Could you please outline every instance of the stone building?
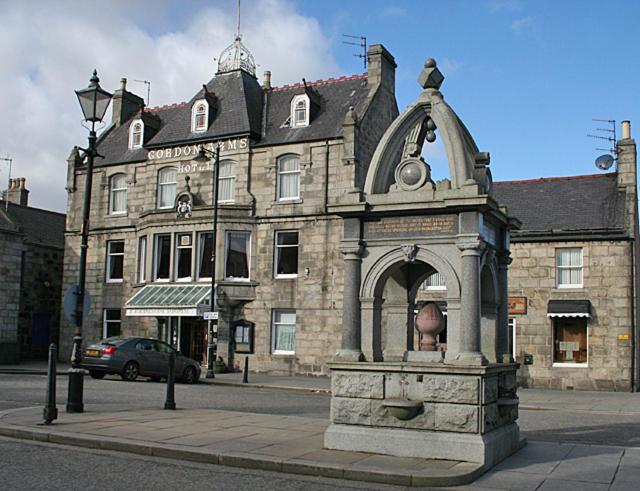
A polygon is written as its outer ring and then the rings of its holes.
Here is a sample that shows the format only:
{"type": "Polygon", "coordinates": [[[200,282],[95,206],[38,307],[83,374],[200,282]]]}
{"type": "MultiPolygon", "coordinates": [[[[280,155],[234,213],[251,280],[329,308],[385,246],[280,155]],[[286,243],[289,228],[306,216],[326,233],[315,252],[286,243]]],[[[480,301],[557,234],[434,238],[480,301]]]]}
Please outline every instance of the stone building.
{"type": "Polygon", "coordinates": [[[521,366],[518,377],[524,386],[566,389],[637,390],[638,376],[637,298],[638,294],[636,158],[636,147],[630,133],[630,125],[627,120],[622,126],[622,139],[617,142],[617,169],[614,173],[495,183],[495,195],[522,223],[521,229],[512,234],[511,249],[512,263],[509,269],[510,320],[514,342],[512,349],[521,366]]]}
{"type": "MultiPolygon", "coordinates": [[[[366,169],[380,137],[398,113],[395,97],[395,63],[391,54],[379,44],[368,50],[368,72],[360,75],[272,88],[268,71],[261,86],[256,80],[254,61],[238,39],[220,56],[217,74],[186,103],[147,109],[142,99],[127,90],[125,79],[113,96],[113,121],[100,135],[94,176],[86,286],[94,301],[83,330],[85,343],[116,334],[159,336],[201,362],[206,362],[207,324],[202,313],[210,310],[213,165],[194,162],[200,144],[210,150],[221,146],[216,261],[218,354],[228,365],[239,366],[242,352],[251,352],[251,369],[283,372],[326,373],[326,362],[340,347],[342,292],[341,218],[327,211],[340,195],[362,191],[366,169]],[[180,202],[186,203],[182,213],[176,210],[180,202]]],[[[65,289],[76,282],[85,169],[77,149],[68,158],[68,219],[66,235],[64,279],[65,289]]],[[[62,357],[70,351],[73,327],[63,318],[62,357]]]]}
{"type": "MultiPolygon", "coordinates": [[[[208,334],[203,312],[217,310],[217,355],[232,367],[241,366],[243,356],[250,356],[250,369],[278,373],[327,374],[327,363],[341,347],[345,259],[341,246],[343,220],[336,205],[362,199],[367,172],[382,135],[397,116],[394,57],[379,44],[369,48],[367,74],[272,88],[269,71],[259,85],[252,57],[238,39],[220,56],[217,74],[186,103],[146,109],[141,98],[127,90],[125,79],[114,95],[112,121],[99,138],[98,151],[105,158],[96,160],[91,210],[87,286],[94,302],[83,328],[85,343],[116,334],[158,336],[204,364],[208,334]],[[215,277],[217,300],[214,310],[209,305],[211,279],[213,164],[194,162],[199,146],[221,150],[215,277]]],[[[510,350],[521,364],[520,382],[533,387],[627,390],[635,386],[638,370],[636,324],[636,242],[635,145],[628,130],[618,145],[618,172],[593,176],[493,183],[493,197],[522,223],[512,234],[509,285],[510,350]]],[[[74,149],[68,161],[69,204],[65,248],[64,289],[76,283],[81,205],[86,175],[81,155],[74,149]]],[[[446,313],[447,292],[441,273],[429,275],[416,298],[439,301],[446,313]]],[[[63,318],[62,357],[70,351],[73,327],[63,318]]],[[[497,316],[495,304],[482,306],[486,320],[497,316]]],[[[492,344],[490,329],[482,329],[482,345],[492,344]]],[[[447,330],[439,335],[439,348],[446,350],[447,330]]],[[[475,168],[489,165],[486,154],[475,168]]]]}
{"type": "Polygon", "coordinates": [[[49,343],[58,341],[59,330],[65,219],[65,215],[28,206],[28,193],[24,178],[10,179],[9,187],[4,193],[4,200],[0,200],[0,275],[0,306],[0,363],[14,363],[25,359],[46,357],[49,343]]]}

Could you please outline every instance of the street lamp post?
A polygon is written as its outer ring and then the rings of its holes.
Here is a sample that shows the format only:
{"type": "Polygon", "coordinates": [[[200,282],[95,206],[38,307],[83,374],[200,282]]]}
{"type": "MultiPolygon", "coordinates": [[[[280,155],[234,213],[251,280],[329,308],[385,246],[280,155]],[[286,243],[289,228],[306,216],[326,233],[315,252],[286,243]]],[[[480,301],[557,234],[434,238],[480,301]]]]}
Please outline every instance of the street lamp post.
{"type": "Polygon", "coordinates": [[[87,149],[82,149],[87,157],[86,177],[83,204],[81,231],[81,240],[78,279],[78,284],[76,290],[75,327],[71,357],[71,368],[69,372],[68,397],[65,411],[74,413],[83,412],[83,382],[84,370],[80,368],[82,353],[82,329],[83,325],[86,269],[88,243],[90,204],[92,188],[94,158],[97,156],[95,122],[101,122],[111,100],[112,95],[100,87],[96,69],[87,88],[75,91],[84,115],[84,120],[91,123],[87,149]]]}
{"type": "MultiPolygon", "coordinates": [[[[211,312],[216,311],[215,298],[216,251],[217,245],[217,230],[218,208],[219,175],[220,153],[220,147],[217,145],[214,153],[200,146],[198,153],[194,160],[198,162],[208,162],[212,157],[214,160],[214,165],[212,179],[213,226],[212,235],[212,243],[211,264],[212,266],[211,277],[210,308],[211,312]]],[[[213,337],[213,322],[209,318],[208,329],[207,358],[207,369],[206,378],[215,378],[214,371],[214,357],[213,352],[214,348],[213,337]]]]}

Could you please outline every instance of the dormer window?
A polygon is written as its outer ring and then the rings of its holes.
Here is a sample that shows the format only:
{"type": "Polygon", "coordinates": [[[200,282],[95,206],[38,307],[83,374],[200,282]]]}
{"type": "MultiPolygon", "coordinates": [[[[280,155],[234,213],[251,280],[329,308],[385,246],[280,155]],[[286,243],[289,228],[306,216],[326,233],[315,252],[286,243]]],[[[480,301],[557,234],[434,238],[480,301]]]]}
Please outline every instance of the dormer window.
{"type": "Polygon", "coordinates": [[[303,127],[309,125],[309,106],[310,102],[309,97],[305,94],[301,94],[293,98],[291,105],[291,127],[303,127]]]}
{"type": "Polygon", "coordinates": [[[143,143],[143,138],[144,126],[142,120],[136,120],[130,125],[129,144],[129,149],[141,148],[143,143]]]}
{"type": "Polygon", "coordinates": [[[195,103],[192,109],[192,127],[191,125],[192,132],[202,132],[207,130],[208,122],[208,118],[209,106],[207,102],[202,100],[195,103]]]}

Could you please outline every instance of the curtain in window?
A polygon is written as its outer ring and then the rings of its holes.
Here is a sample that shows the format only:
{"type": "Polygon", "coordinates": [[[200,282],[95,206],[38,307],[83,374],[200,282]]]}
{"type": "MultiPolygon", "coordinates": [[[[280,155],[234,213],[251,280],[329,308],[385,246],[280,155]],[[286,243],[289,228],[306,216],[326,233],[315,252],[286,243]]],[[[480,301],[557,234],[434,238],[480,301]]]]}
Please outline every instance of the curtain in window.
{"type": "Polygon", "coordinates": [[[234,201],[235,174],[235,162],[231,161],[225,161],[220,163],[219,187],[218,192],[218,201],[234,201]]]}
{"type": "Polygon", "coordinates": [[[291,156],[283,158],[279,161],[279,198],[282,199],[299,198],[299,158],[291,156]]]}
{"type": "Polygon", "coordinates": [[[295,341],[295,336],[296,312],[276,312],[274,316],[275,331],[275,342],[274,351],[294,351],[295,341]]]}
{"type": "Polygon", "coordinates": [[[212,253],[213,233],[203,233],[199,235],[199,245],[198,250],[199,256],[198,261],[199,267],[198,278],[211,278],[212,274],[212,264],[211,259],[212,253]]]}
{"type": "Polygon", "coordinates": [[[427,288],[441,288],[443,289],[447,287],[445,283],[444,278],[441,273],[436,272],[431,275],[427,277],[426,284],[427,288]]]}
{"type": "Polygon", "coordinates": [[[162,169],[159,174],[159,208],[169,208],[174,206],[176,192],[177,170],[174,168],[169,168],[165,169],[162,169]]]}
{"type": "Polygon", "coordinates": [[[578,285],[582,284],[582,251],[579,247],[574,249],[557,249],[558,283],[560,285],[578,285]]]}
{"type": "Polygon", "coordinates": [[[126,176],[123,174],[118,174],[111,177],[111,200],[110,198],[111,206],[111,213],[121,213],[126,212],[126,176]]]}

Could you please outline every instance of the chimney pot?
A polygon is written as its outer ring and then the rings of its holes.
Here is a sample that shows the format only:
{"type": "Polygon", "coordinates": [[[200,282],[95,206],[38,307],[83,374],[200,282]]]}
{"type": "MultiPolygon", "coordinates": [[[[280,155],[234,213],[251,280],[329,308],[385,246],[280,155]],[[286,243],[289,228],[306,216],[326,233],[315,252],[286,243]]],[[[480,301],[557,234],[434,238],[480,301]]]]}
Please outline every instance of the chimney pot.
{"type": "Polygon", "coordinates": [[[126,90],[127,78],[122,77],[120,81],[120,90],[126,90]]]}
{"type": "Polygon", "coordinates": [[[630,121],[628,120],[624,120],[621,122],[622,130],[622,139],[629,139],[631,138],[630,125],[630,121]]]}
{"type": "Polygon", "coordinates": [[[5,196],[5,199],[9,202],[22,206],[28,206],[28,197],[29,191],[25,188],[26,178],[15,178],[9,180],[9,187],[5,196]]]}
{"type": "Polygon", "coordinates": [[[263,83],[263,88],[269,90],[272,88],[271,85],[271,71],[267,70],[264,72],[263,83]]]}

